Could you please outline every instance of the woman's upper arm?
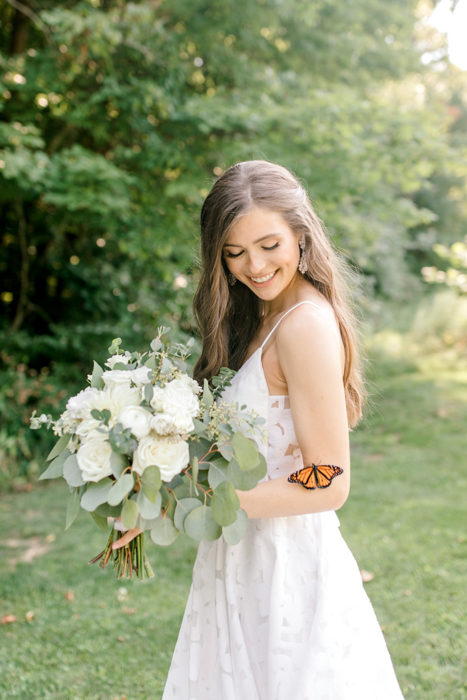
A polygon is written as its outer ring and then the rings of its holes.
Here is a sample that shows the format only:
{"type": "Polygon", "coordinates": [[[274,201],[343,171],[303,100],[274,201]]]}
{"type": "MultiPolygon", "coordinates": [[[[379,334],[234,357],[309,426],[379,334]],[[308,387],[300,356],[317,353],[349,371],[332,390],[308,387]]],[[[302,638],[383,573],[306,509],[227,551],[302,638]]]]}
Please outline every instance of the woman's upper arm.
{"type": "Polygon", "coordinates": [[[341,363],[341,343],[338,328],[332,315],[309,307],[302,307],[295,312],[289,315],[278,328],[276,339],[279,362],[287,384],[294,427],[305,465],[316,464],[332,464],[344,467],[345,481],[348,485],[350,464],[349,447],[349,432],[341,363]]]}

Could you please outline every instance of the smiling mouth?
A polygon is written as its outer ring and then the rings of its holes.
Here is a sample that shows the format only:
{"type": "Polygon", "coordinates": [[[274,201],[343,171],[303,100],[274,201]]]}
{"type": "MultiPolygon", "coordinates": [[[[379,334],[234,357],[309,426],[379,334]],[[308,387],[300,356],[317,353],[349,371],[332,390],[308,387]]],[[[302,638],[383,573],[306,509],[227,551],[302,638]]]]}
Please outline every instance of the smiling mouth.
{"type": "Polygon", "coordinates": [[[256,284],[262,284],[269,281],[273,278],[276,273],[276,271],[273,272],[267,275],[265,275],[261,277],[251,277],[250,279],[256,284]]]}

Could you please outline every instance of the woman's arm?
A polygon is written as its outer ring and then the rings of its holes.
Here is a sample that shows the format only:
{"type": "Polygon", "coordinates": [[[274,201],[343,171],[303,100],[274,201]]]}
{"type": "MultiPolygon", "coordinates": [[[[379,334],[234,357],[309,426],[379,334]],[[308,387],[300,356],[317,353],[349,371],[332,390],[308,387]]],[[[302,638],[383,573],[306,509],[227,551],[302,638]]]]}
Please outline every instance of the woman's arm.
{"type": "Polygon", "coordinates": [[[326,489],[305,490],[300,484],[289,483],[286,476],[263,482],[250,491],[237,491],[241,506],[250,518],[278,517],[338,509],[343,505],[348,495],[350,486],[350,464],[348,426],[342,372],[340,339],[334,318],[305,304],[287,316],[278,328],[275,339],[279,362],[288,388],[294,428],[305,466],[316,464],[330,464],[342,467],[343,473],[333,479],[326,489]]]}

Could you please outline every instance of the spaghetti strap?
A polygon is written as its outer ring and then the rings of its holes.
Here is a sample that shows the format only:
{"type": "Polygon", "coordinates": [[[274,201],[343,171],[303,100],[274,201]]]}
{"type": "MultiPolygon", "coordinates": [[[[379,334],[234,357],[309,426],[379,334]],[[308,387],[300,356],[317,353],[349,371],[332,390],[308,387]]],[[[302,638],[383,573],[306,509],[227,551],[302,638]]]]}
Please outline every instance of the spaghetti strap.
{"type": "Polygon", "coordinates": [[[286,311],[276,323],[272,329],[268,334],[263,342],[260,347],[262,349],[266,344],[273,334],[283,319],[292,311],[296,308],[303,304],[311,304],[317,308],[317,309],[322,310],[322,307],[309,300],[303,300],[290,308],[286,311]]]}

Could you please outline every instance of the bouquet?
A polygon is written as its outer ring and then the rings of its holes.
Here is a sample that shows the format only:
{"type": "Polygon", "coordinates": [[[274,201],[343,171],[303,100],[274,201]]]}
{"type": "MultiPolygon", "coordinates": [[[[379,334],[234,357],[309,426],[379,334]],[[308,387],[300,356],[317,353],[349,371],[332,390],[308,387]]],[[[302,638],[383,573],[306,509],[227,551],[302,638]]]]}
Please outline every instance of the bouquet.
{"type": "Polygon", "coordinates": [[[222,394],[234,373],[224,367],[210,385],[205,380],[203,389],[186,373],[186,361],[193,343],[168,345],[162,340],[168,329],[161,328],[145,353],[123,351],[120,337],[112,341],[104,368],[94,361],[92,374],[87,376],[90,386],[68,399],[65,410],[56,421],[44,414],[31,416],[31,429],[47,426],[59,438],[47,458],[49,465],[39,479],[63,477],[69,486],[70,494],[66,512],[66,530],[82,510],[88,511],[97,525],[109,533],[105,548],[88,563],[99,561],[102,569],[112,560],[118,576],[152,577],[153,573],[144,549],[144,536],[146,532],[157,545],[170,545],[182,531],[197,541],[216,539],[222,535],[230,545],[237,543],[247,531],[247,515],[240,509],[236,488],[246,490],[253,488],[266,473],[266,461],[251,436],[262,430],[264,419],[222,399],[222,394]]]}

